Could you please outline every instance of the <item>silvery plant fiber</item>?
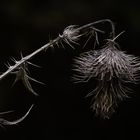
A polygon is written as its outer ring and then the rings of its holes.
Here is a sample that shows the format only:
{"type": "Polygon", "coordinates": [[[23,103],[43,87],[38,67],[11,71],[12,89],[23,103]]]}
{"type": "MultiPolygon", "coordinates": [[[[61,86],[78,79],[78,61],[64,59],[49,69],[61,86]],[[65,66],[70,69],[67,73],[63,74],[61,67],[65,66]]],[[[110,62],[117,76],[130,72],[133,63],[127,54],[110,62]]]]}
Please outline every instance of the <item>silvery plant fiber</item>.
{"type": "Polygon", "coordinates": [[[118,102],[122,100],[127,97],[128,97],[127,93],[131,91],[133,91],[127,87],[130,83],[137,83],[139,76],[138,74],[140,70],[140,60],[139,58],[134,56],[135,55],[129,55],[122,51],[118,49],[120,47],[119,46],[115,41],[116,38],[112,40],[108,40],[106,44],[100,49],[96,50],[92,50],[88,52],[85,52],[75,59],[74,68],[75,72],[77,73],[73,76],[73,80],[78,83],[81,82],[87,82],[94,77],[97,81],[97,86],[86,96],[92,96],[91,107],[93,111],[95,111],[96,115],[97,115],[103,118],[110,118],[110,116],[114,111],[117,106],[118,102]]]}

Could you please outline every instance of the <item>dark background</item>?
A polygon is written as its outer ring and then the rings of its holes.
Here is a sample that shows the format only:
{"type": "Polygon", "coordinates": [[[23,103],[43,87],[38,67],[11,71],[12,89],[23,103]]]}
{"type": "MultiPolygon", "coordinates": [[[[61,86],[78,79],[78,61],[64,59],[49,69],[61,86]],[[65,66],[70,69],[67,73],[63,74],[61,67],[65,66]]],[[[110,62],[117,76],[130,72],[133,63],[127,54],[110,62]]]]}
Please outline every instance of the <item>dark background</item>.
{"type": "MultiPolygon", "coordinates": [[[[23,115],[28,109],[33,102],[35,105],[29,116],[21,123],[15,126],[7,126],[6,129],[0,128],[0,139],[3,140],[7,139],[22,140],[34,139],[41,140],[54,140],[63,139],[67,140],[82,139],[88,140],[101,139],[125,139],[129,138],[134,139],[139,139],[140,115],[140,105],[139,84],[131,87],[135,90],[134,91],[127,100],[119,104],[119,105],[115,112],[109,120],[103,120],[95,116],[89,107],[90,100],[84,98],[87,93],[92,90],[92,84],[80,84],[74,85],[70,80],[73,57],[79,55],[80,49],[73,50],[69,47],[66,47],[66,49],[58,48],[48,50],[37,55],[32,61],[42,67],[41,69],[29,67],[32,77],[33,77],[47,84],[44,86],[32,83],[34,90],[40,95],[37,99],[29,92],[25,89],[23,85],[19,82],[12,87],[11,86],[14,80],[14,76],[10,75],[1,81],[0,82],[0,112],[10,110],[15,110],[15,112],[9,115],[5,115],[4,117],[10,120],[16,119],[23,115]]],[[[0,1],[0,71],[2,72],[6,70],[6,66],[4,64],[9,61],[11,56],[15,57],[16,59],[20,59],[21,50],[24,56],[31,53],[36,49],[47,43],[51,39],[55,38],[58,34],[62,32],[65,27],[72,24],[83,25],[101,19],[108,18],[115,22],[117,34],[123,30],[127,31],[117,40],[121,44],[121,49],[127,51],[128,53],[140,56],[139,48],[140,24],[140,11],[138,2],[125,0],[88,0],[84,1],[78,0],[73,0],[69,1],[63,0],[42,0],[38,1],[28,0],[6,0],[4,1],[0,1]]]]}

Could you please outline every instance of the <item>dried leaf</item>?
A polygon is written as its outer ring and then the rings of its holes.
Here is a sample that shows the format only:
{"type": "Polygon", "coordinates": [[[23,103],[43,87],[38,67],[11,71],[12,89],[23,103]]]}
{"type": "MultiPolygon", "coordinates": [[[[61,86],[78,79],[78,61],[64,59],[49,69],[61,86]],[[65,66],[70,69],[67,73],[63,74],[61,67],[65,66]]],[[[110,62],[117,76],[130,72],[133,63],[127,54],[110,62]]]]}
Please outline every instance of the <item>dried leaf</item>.
{"type": "Polygon", "coordinates": [[[15,84],[17,81],[22,80],[23,83],[26,88],[27,89],[35,95],[38,96],[38,95],[33,89],[29,80],[31,80],[38,83],[43,84],[43,83],[36,80],[28,76],[28,72],[29,72],[27,65],[27,63],[25,64],[23,64],[18,68],[19,69],[11,73],[17,74],[16,75],[16,76],[15,80],[13,84],[15,84]]]}
{"type": "Polygon", "coordinates": [[[32,104],[28,111],[27,111],[25,115],[18,119],[13,121],[9,121],[3,118],[0,118],[0,126],[4,128],[3,126],[8,125],[15,125],[23,121],[29,114],[34,105],[35,104],[32,104]]]}

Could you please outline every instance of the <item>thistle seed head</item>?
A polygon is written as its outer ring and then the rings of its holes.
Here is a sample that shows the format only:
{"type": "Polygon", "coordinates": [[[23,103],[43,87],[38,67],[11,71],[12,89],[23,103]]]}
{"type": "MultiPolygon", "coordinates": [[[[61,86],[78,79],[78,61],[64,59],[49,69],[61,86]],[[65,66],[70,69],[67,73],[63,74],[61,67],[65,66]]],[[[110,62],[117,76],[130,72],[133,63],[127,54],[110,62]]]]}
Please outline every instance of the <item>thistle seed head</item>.
{"type": "Polygon", "coordinates": [[[75,59],[74,69],[77,73],[73,76],[73,80],[76,82],[87,82],[90,80],[88,79],[96,78],[98,82],[97,86],[92,92],[87,95],[89,96],[93,96],[91,108],[96,112],[96,114],[103,116],[105,118],[109,116],[113,111],[114,113],[114,107],[116,107],[118,101],[124,99],[122,98],[127,97],[126,93],[129,91],[127,87],[127,83],[135,83],[139,80],[139,76],[138,74],[140,71],[140,60],[139,58],[132,55],[129,55],[124,52],[117,49],[116,47],[117,43],[109,40],[106,44],[102,49],[98,50],[91,51],[84,53],[79,57],[75,59]]]}

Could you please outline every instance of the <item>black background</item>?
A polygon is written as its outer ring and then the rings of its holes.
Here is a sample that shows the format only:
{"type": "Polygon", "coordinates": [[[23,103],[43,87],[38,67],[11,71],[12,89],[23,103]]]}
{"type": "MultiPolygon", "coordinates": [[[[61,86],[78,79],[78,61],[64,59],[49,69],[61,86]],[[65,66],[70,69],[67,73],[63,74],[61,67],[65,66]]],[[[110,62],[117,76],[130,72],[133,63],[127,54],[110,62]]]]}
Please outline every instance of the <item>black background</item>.
{"type": "MultiPolygon", "coordinates": [[[[0,128],[0,139],[29,140],[27,139],[47,140],[66,139],[64,140],[83,139],[87,140],[102,139],[125,139],[129,138],[134,139],[139,139],[140,115],[140,105],[139,84],[131,87],[135,90],[134,91],[130,98],[119,104],[119,105],[115,112],[109,120],[103,120],[95,116],[89,107],[90,100],[83,97],[92,89],[93,85],[91,84],[80,84],[74,85],[70,80],[73,57],[78,55],[81,50],[80,48],[73,50],[69,46],[65,49],[61,48],[50,49],[37,55],[32,61],[42,67],[41,69],[29,67],[32,77],[33,77],[47,84],[44,86],[33,83],[33,89],[40,95],[37,99],[29,92],[24,87],[20,82],[16,83],[12,88],[11,86],[14,80],[14,76],[10,75],[1,81],[0,82],[0,111],[14,110],[16,112],[3,116],[10,120],[13,120],[23,115],[28,109],[31,104],[35,102],[35,105],[29,116],[21,123],[15,126],[7,126],[6,129],[0,128]]],[[[117,40],[121,44],[121,49],[127,51],[128,53],[140,56],[139,48],[140,24],[140,14],[139,3],[134,1],[118,0],[88,0],[84,1],[78,0],[73,0],[69,1],[63,0],[49,0],[51,1],[43,0],[38,1],[28,0],[6,0],[4,1],[0,1],[0,71],[2,72],[6,70],[6,66],[4,64],[9,61],[11,56],[15,57],[16,59],[20,59],[20,52],[22,52],[24,56],[31,53],[36,49],[47,43],[51,39],[55,38],[58,34],[62,32],[65,27],[72,24],[83,25],[101,19],[108,18],[115,22],[117,34],[123,30],[127,31],[117,40]]]]}

